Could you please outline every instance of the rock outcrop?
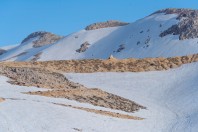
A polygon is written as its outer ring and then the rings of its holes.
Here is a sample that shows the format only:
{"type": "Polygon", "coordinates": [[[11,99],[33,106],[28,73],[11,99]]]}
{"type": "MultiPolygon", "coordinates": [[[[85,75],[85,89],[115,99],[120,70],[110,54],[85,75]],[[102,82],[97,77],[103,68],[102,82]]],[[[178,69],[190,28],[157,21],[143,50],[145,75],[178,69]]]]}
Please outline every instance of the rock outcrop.
{"type": "Polygon", "coordinates": [[[75,51],[79,53],[84,52],[87,50],[90,44],[86,41],[86,43],[85,41],[82,45],[81,43],[81,47],[75,51]]]}
{"type": "Polygon", "coordinates": [[[0,50],[0,55],[4,54],[6,51],[7,50],[1,49],[0,50]]]}
{"type": "Polygon", "coordinates": [[[115,20],[110,20],[110,21],[95,23],[90,25],[85,28],[85,30],[93,30],[103,28],[113,27],[122,26],[128,25],[129,23],[117,21],[115,20]]]}
{"type": "Polygon", "coordinates": [[[62,37],[51,33],[49,32],[42,31],[38,32],[35,32],[27,36],[21,43],[22,44],[26,43],[27,42],[32,39],[36,39],[34,40],[33,41],[33,47],[40,47],[46,45],[52,44],[56,42],[62,38],[62,37]]]}
{"type": "Polygon", "coordinates": [[[170,34],[177,35],[179,35],[179,39],[181,40],[188,39],[198,38],[198,10],[186,9],[178,9],[172,8],[174,9],[169,9],[161,10],[154,13],[176,14],[178,15],[177,19],[179,20],[179,23],[172,26],[166,30],[161,33],[160,36],[161,37],[163,37],[170,34]]]}

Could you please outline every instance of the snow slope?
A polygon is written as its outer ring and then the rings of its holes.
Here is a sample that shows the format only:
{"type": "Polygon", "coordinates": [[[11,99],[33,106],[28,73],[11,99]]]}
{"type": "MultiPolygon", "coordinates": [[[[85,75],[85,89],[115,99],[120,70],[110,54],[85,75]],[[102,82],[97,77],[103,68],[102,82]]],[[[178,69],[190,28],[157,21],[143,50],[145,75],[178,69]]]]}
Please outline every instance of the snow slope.
{"type": "MultiPolygon", "coordinates": [[[[146,118],[146,119],[140,122],[135,122],[129,123],[127,124],[133,128],[126,131],[145,132],[197,132],[198,128],[198,99],[197,101],[198,93],[198,63],[194,63],[192,64],[188,64],[176,69],[166,71],[134,73],[93,73],[75,74],[77,73],[65,74],[71,80],[82,84],[88,87],[97,87],[107,91],[124,97],[136,101],[142,105],[147,107],[147,110],[136,113],[136,115],[146,118]]],[[[114,129],[118,131],[120,129],[114,129]]]]}
{"type": "Polygon", "coordinates": [[[0,49],[9,50],[19,45],[20,44],[16,44],[14,45],[8,45],[0,47],[0,49]]]}
{"type": "Polygon", "coordinates": [[[37,48],[33,48],[32,45],[33,40],[25,43],[27,44],[20,45],[10,50],[6,53],[0,56],[0,60],[15,61],[28,61],[34,58],[38,53],[42,53],[37,61],[56,60],[83,59],[92,58],[100,58],[104,59],[108,58],[111,54],[118,58],[128,58],[133,57],[137,58],[154,57],[166,57],[187,55],[191,54],[198,53],[198,38],[193,39],[179,40],[179,35],[168,35],[164,37],[159,37],[160,33],[166,30],[173,25],[180,21],[176,19],[177,15],[175,14],[168,14],[158,13],[146,17],[128,25],[124,26],[117,27],[105,28],[94,30],[82,30],[67,36],[55,43],[50,45],[37,48]],[[82,44],[87,41],[90,44],[88,48],[85,52],[79,53],[75,51],[80,48],[82,44]],[[120,48],[120,52],[116,52],[119,50],[120,48]]]}
{"type": "MultiPolygon", "coordinates": [[[[132,100],[142,105],[148,108],[132,114],[146,119],[142,120],[133,120],[113,118],[83,111],[67,107],[56,105],[52,103],[59,103],[101,110],[114,111],[109,109],[94,106],[65,99],[60,99],[29,95],[23,94],[23,92],[43,90],[43,89],[32,87],[26,87],[11,85],[6,82],[7,78],[0,76],[0,96],[7,100],[1,103],[0,104],[0,132],[7,132],[52,132],[56,131],[61,132],[75,132],[74,127],[85,132],[107,132],[111,131],[116,132],[129,132],[133,131],[138,132],[191,132],[196,132],[198,128],[198,113],[198,99],[197,101],[198,92],[197,88],[198,84],[198,63],[191,63],[193,64],[188,64],[176,69],[166,71],[134,73],[89,73],[79,74],[71,73],[66,75],[70,80],[81,83],[88,87],[99,88],[132,100]]],[[[122,113],[124,112],[118,111],[116,111],[122,113]]]]}
{"type": "Polygon", "coordinates": [[[0,96],[6,99],[5,101],[0,103],[0,132],[76,132],[75,128],[87,132],[99,132],[102,130],[103,132],[116,131],[114,130],[121,131],[128,131],[134,127],[129,125],[135,122],[142,122],[138,121],[123,119],[109,117],[87,112],[80,110],[72,108],[56,105],[52,103],[59,103],[68,105],[79,106],[87,108],[117,112],[126,114],[125,112],[103,108],[104,107],[99,107],[93,106],[89,104],[78,103],[78,102],[65,99],[60,99],[52,98],[37,96],[23,94],[23,92],[45,90],[40,88],[30,87],[26,87],[11,85],[6,82],[8,79],[4,77],[0,76],[0,96]]]}

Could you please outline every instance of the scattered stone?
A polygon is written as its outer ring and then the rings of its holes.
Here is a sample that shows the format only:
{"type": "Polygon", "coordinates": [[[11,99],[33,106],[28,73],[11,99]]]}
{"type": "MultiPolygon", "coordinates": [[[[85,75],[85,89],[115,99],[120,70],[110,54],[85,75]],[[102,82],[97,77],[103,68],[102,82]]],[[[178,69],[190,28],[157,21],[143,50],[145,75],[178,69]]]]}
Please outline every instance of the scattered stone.
{"type": "Polygon", "coordinates": [[[81,43],[81,47],[75,51],[79,53],[84,52],[88,49],[89,44],[90,45],[87,41],[85,42],[82,44],[81,43]]]}
{"type": "Polygon", "coordinates": [[[119,47],[117,51],[118,52],[120,52],[125,49],[125,45],[124,44],[120,44],[122,45],[119,45],[119,47]]]}
{"type": "Polygon", "coordinates": [[[148,37],[145,42],[145,44],[148,44],[149,43],[151,38],[149,37],[148,37]]]}

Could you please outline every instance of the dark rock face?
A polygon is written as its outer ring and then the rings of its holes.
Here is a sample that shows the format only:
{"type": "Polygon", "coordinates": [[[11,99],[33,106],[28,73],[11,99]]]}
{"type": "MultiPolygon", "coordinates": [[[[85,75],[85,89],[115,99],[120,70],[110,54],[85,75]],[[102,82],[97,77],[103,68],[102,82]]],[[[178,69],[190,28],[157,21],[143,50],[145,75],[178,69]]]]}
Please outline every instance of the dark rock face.
{"type": "Polygon", "coordinates": [[[88,48],[89,44],[90,45],[87,41],[83,43],[80,48],[75,51],[78,52],[80,52],[78,53],[85,52],[88,48]]]}
{"type": "Polygon", "coordinates": [[[85,30],[93,30],[103,28],[113,27],[122,26],[128,25],[130,23],[123,22],[112,20],[111,21],[103,22],[95,23],[90,25],[85,28],[85,30]]]}
{"type": "Polygon", "coordinates": [[[186,17],[187,18],[192,18],[190,17],[196,18],[198,15],[198,10],[186,9],[182,9],[172,8],[168,8],[166,9],[160,10],[152,14],[160,13],[171,14],[178,14],[178,15],[177,19],[181,20],[181,19],[186,17]]]}
{"type": "Polygon", "coordinates": [[[163,37],[170,34],[177,35],[179,35],[179,39],[181,40],[188,39],[198,38],[198,10],[184,9],[176,9],[172,8],[174,9],[169,9],[161,10],[154,13],[158,13],[173,14],[178,14],[177,20],[178,19],[180,21],[179,23],[172,26],[171,27],[160,34],[160,37],[163,37]]]}
{"type": "Polygon", "coordinates": [[[0,50],[0,55],[4,54],[6,51],[7,50],[1,49],[0,50]]]}
{"type": "Polygon", "coordinates": [[[27,36],[21,43],[22,44],[23,44],[31,39],[38,37],[37,39],[33,41],[34,45],[33,43],[33,47],[40,47],[42,46],[51,44],[56,42],[62,38],[61,36],[56,35],[49,32],[39,31],[41,32],[35,32],[27,36]]]}
{"type": "Polygon", "coordinates": [[[117,52],[120,52],[125,49],[125,45],[123,44],[119,45],[119,48],[117,50],[117,52]]]}

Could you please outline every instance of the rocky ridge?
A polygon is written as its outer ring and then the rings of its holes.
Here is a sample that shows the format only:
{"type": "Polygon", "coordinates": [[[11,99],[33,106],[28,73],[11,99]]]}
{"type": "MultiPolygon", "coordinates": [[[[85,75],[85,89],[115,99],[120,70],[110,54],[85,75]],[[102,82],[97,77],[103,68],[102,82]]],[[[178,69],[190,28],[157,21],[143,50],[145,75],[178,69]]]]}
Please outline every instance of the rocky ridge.
{"type": "Polygon", "coordinates": [[[154,13],[154,14],[157,13],[174,14],[176,14],[178,15],[177,18],[179,20],[178,24],[176,24],[172,26],[166,30],[161,33],[160,36],[161,37],[163,37],[170,34],[177,35],[179,35],[179,39],[182,40],[189,39],[198,38],[198,10],[186,9],[181,9],[169,8],[167,9],[161,10],[154,13]]]}
{"type": "Polygon", "coordinates": [[[129,23],[117,21],[115,20],[109,20],[111,21],[101,22],[95,23],[87,26],[85,29],[86,30],[93,30],[103,28],[113,27],[122,26],[128,25],[129,23]]]}
{"type": "Polygon", "coordinates": [[[61,36],[56,35],[49,32],[41,31],[37,32],[32,33],[25,38],[21,43],[22,44],[23,44],[31,39],[32,39],[36,38],[35,39],[33,42],[33,47],[40,47],[42,46],[51,44],[56,42],[62,38],[61,36]]]}

